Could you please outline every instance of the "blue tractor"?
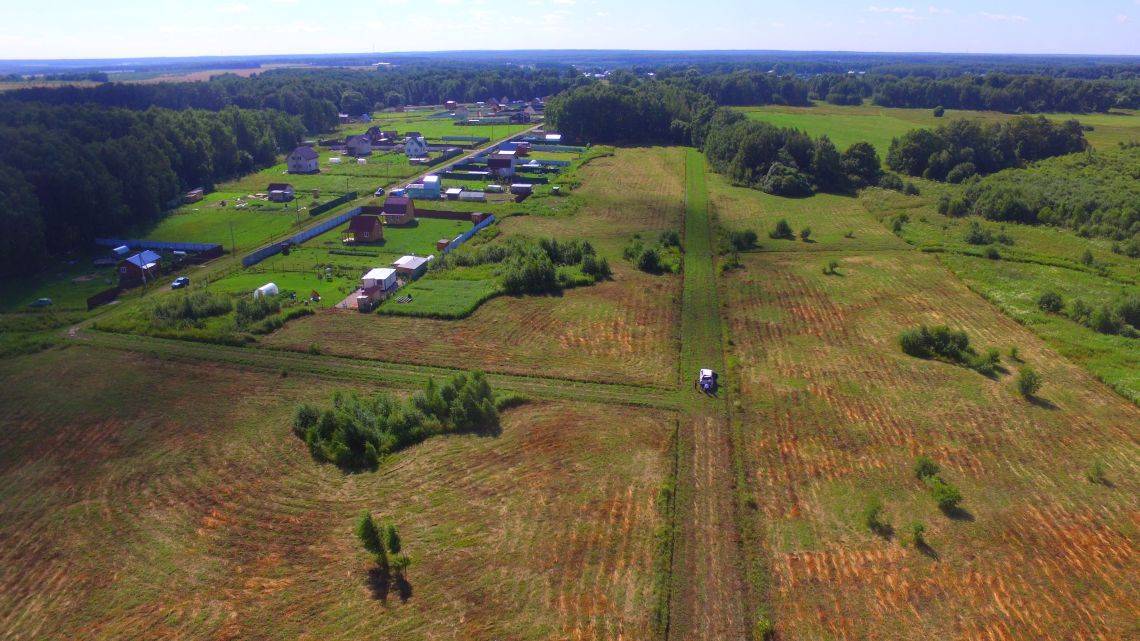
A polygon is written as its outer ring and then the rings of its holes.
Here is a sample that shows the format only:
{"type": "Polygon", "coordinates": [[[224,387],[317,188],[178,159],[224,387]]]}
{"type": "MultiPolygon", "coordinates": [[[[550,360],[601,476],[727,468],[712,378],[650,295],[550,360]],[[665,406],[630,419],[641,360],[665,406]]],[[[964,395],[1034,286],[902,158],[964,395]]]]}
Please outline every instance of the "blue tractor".
{"type": "Polygon", "coordinates": [[[699,389],[706,394],[715,395],[717,390],[718,376],[712,369],[701,369],[696,383],[699,389]]]}

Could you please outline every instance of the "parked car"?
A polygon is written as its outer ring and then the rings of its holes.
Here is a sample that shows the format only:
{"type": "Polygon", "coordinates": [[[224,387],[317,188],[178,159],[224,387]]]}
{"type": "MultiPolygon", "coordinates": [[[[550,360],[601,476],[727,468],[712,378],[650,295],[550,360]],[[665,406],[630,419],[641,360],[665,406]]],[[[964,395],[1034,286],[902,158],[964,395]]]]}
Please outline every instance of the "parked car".
{"type": "Polygon", "coordinates": [[[29,307],[36,308],[51,306],[53,303],[52,299],[44,297],[45,298],[40,298],[29,304],[29,307]]]}
{"type": "Polygon", "coordinates": [[[178,289],[186,287],[190,284],[190,280],[188,277],[182,276],[175,279],[171,284],[171,289],[178,289]]]}
{"type": "Polygon", "coordinates": [[[379,196],[383,196],[385,193],[385,189],[382,185],[374,192],[374,196],[379,197],[379,196]]]}

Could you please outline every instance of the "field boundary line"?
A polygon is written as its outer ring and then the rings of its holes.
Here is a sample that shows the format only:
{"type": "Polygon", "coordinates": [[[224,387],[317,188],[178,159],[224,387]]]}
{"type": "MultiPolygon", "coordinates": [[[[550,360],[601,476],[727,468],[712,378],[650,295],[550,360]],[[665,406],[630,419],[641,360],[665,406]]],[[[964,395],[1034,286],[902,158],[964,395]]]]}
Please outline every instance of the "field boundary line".
{"type": "MultiPolygon", "coordinates": [[[[81,345],[147,354],[163,359],[176,361],[221,363],[258,370],[311,375],[322,378],[366,382],[381,382],[409,388],[421,385],[429,377],[441,378],[468,371],[464,369],[371,360],[361,360],[338,356],[310,354],[284,350],[272,350],[88,330],[75,337],[81,345]]],[[[630,386],[614,383],[588,382],[566,379],[487,372],[487,377],[496,387],[542,398],[571,399],[600,403],[678,409],[680,405],[676,390],[630,386]]]]}

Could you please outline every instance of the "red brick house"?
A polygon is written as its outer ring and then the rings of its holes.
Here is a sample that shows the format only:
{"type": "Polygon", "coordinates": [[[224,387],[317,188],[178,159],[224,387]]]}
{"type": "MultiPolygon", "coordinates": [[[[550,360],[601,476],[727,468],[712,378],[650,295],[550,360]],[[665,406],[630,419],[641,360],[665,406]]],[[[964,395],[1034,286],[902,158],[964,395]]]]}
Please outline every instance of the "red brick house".
{"type": "Polygon", "coordinates": [[[383,233],[381,217],[377,215],[369,214],[360,214],[350,219],[348,227],[344,235],[344,241],[354,243],[371,243],[383,240],[383,233]]]}

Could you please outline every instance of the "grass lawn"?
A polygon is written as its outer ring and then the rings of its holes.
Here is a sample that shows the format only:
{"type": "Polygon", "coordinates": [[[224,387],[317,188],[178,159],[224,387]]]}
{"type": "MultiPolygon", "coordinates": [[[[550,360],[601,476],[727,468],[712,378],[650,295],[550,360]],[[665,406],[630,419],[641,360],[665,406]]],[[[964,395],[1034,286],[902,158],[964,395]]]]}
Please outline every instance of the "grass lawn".
{"type": "Polygon", "coordinates": [[[59,310],[86,310],[86,298],[117,284],[118,276],[115,267],[93,267],[89,258],[83,258],[70,265],[60,260],[52,267],[37,275],[0,280],[0,312],[22,311],[28,309],[27,305],[42,297],[52,298],[52,307],[40,308],[44,312],[59,310]]]}
{"type": "Polygon", "coordinates": [[[379,313],[388,315],[429,316],[439,318],[460,318],[468,316],[482,303],[500,291],[499,279],[467,280],[451,280],[444,277],[438,278],[427,277],[417,281],[400,290],[399,297],[412,296],[412,301],[405,303],[397,302],[396,298],[391,298],[380,306],[379,313]]]}
{"type": "MultiPolygon", "coordinates": [[[[947,110],[943,118],[935,118],[931,109],[884,108],[867,104],[860,106],[839,106],[818,102],[812,107],[792,107],[776,105],[738,108],[749,117],[783,127],[797,128],[814,137],[827,134],[841,151],[856,142],[867,141],[875,146],[884,162],[891,140],[914,128],[931,127],[960,118],[978,118],[989,121],[1007,120],[1016,116],[994,112],[947,110]]],[[[1085,135],[1093,146],[1102,148],[1115,145],[1120,141],[1140,140],[1140,112],[1127,110],[1115,111],[1109,114],[1044,114],[1049,118],[1056,120],[1077,119],[1095,128],[1085,135]]]]}
{"type": "Polygon", "coordinates": [[[209,290],[221,293],[247,293],[251,295],[255,289],[269,282],[276,283],[281,291],[295,291],[299,300],[307,299],[313,289],[319,293],[322,300],[317,304],[321,307],[333,307],[359,286],[359,274],[354,277],[342,273],[333,275],[331,280],[315,269],[309,272],[285,271],[259,270],[238,272],[210,284],[209,290]]]}

